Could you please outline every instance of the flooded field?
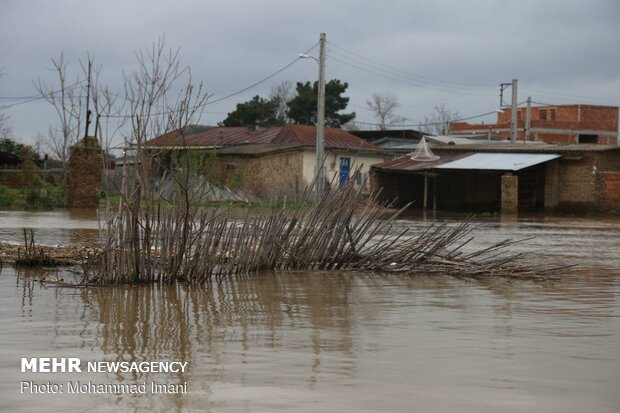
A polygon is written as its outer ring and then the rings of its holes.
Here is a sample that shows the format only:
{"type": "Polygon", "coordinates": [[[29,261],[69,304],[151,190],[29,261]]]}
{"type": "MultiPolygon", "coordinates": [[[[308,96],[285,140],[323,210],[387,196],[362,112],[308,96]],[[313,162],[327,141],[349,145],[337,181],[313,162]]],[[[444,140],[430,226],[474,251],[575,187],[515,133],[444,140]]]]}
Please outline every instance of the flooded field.
{"type": "MultiPolygon", "coordinates": [[[[89,288],[55,288],[37,282],[41,274],[5,267],[0,274],[0,411],[211,411],[218,412],[295,411],[303,412],[350,411],[371,412],[448,411],[471,412],[620,412],[620,219],[528,216],[519,218],[490,216],[476,218],[478,247],[508,237],[536,237],[516,247],[542,263],[581,264],[557,280],[544,282],[466,281],[443,277],[403,276],[334,272],[316,273],[295,272],[236,277],[210,287],[164,286],[132,286],[89,288]],[[78,357],[83,361],[187,361],[187,371],[175,373],[20,373],[20,357],[78,357]],[[87,383],[187,383],[186,394],[67,394],[67,381],[87,383]],[[65,393],[55,395],[20,393],[21,381],[65,383],[65,393]]],[[[34,228],[39,241],[52,244],[73,242],[96,235],[96,216],[59,211],[48,213],[0,212],[0,239],[20,241],[22,228],[34,228]]],[[[398,227],[422,227],[437,219],[457,220],[461,218],[411,216],[398,222],[398,227]]]]}

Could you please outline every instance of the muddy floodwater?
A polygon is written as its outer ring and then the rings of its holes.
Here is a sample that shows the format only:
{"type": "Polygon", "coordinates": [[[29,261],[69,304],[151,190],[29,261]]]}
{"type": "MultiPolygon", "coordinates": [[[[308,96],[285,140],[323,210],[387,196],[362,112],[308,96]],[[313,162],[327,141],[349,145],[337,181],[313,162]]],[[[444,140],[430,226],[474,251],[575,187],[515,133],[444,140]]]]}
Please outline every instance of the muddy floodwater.
{"type": "MultiPolygon", "coordinates": [[[[314,273],[296,272],[237,277],[202,288],[178,285],[64,288],[39,283],[41,273],[4,267],[0,274],[0,411],[86,411],[343,412],[620,412],[620,220],[611,218],[528,216],[517,218],[488,216],[475,218],[477,245],[485,245],[507,237],[536,237],[515,248],[542,263],[581,264],[554,280],[543,282],[470,281],[417,274],[398,276],[337,272],[314,273]],[[43,373],[21,372],[21,357],[78,357],[82,362],[161,361],[187,362],[185,371],[176,372],[119,372],[43,373]],[[169,384],[175,389],[186,383],[186,392],[119,394],[68,393],[68,384],[82,383],[169,384]],[[22,383],[64,385],[62,394],[42,394],[23,391],[22,383]]],[[[0,239],[20,241],[22,228],[34,228],[39,242],[53,244],[74,242],[96,235],[96,214],[58,211],[47,213],[0,212],[0,239]]],[[[411,215],[399,221],[397,230],[409,226],[416,230],[436,220],[460,218],[411,215]]]]}

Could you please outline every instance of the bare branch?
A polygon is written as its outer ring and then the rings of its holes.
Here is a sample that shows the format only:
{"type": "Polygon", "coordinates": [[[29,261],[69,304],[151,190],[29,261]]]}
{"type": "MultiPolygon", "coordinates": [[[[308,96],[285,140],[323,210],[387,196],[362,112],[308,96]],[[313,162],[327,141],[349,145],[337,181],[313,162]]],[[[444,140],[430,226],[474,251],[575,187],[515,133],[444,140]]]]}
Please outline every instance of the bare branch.
{"type": "Polygon", "coordinates": [[[400,106],[397,96],[388,92],[382,93],[374,93],[370,99],[366,101],[368,107],[379,121],[379,129],[384,130],[391,125],[404,122],[406,119],[395,112],[400,106]]]}

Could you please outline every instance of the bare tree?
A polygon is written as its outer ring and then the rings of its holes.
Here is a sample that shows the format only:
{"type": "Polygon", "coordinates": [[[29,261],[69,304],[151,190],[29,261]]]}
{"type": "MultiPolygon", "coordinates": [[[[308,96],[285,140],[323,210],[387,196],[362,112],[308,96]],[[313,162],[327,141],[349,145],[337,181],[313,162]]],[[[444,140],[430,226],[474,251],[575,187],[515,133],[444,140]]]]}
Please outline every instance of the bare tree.
{"type": "Polygon", "coordinates": [[[120,132],[127,122],[127,118],[123,115],[125,107],[126,101],[122,95],[118,95],[110,91],[108,87],[103,85],[101,80],[102,66],[94,64],[94,59],[88,55],[88,64],[81,64],[84,77],[88,77],[89,73],[89,67],[91,67],[90,95],[94,115],[93,120],[95,124],[93,135],[97,137],[101,146],[105,153],[109,153],[112,149],[113,143],[120,132]]]}
{"type": "Polygon", "coordinates": [[[8,116],[4,114],[0,113],[0,139],[9,138],[11,134],[11,129],[8,122],[8,116]]]}
{"type": "Polygon", "coordinates": [[[446,135],[450,134],[451,127],[452,123],[459,119],[461,116],[458,111],[451,111],[443,104],[434,107],[433,112],[429,115],[424,117],[424,121],[420,124],[418,128],[420,131],[435,135],[446,135]]]}
{"type": "Polygon", "coordinates": [[[130,131],[127,143],[135,152],[136,163],[130,177],[126,164],[123,168],[123,176],[119,190],[120,200],[117,212],[112,210],[108,198],[105,210],[105,232],[101,234],[105,252],[97,271],[100,276],[137,281],[160,279],[162,272],[157,273],[153,267],[156,259],[153,251],[163,248],[170,252],[164,272],[177,275],[187,261],[186,251],[192,248],[196,240],[195,234],[197,219],[208,186],[199,178],[200,160],[196,161],[188,149],[185,140],[187,126],[198,120],[209,96],[203,89],[202,84],[194,85],[189,68],[180,67],[180,50],[169,49],[163,36],[149,48],[137,52],[138,68],[133,74],[125,76],[125,98],[130,131]],[[154,166],[159,153],[145,144],[149,139],[173,131],[178,137],[180,150],[173,163],[162,178],[154,166]],[[170,182],[175,189],[165,196],[156,182],[170,182]],[[170,225],[171,231],[169,238],[163,239],[158,235],[163,225],[170,225]],[[170,208],[160,209],[160,201],[170,202],[170,208]],[[179,87],[183,77],[187,77],[187,82],[179,87]]]}
{"type": "Polygon", "coordinates": [[[78,75],[74,83],[69,83],[68,79],[67,66],[62,52],[57,59],[52,58],[52,69],[58,75],[58,83],[55,87],[44,84],[40,79],[35,85],[39,94],[55,108],[59,121],[59,128],[49,128],[46,138],[48,139],[44,144],[62,163],[64,178],[66,182],[68,170],[68,162],[70,147],[79,140],[83,116],[83,101],[82,96],[85,80],[78,75]]]}
{"type": "MultiPolygon", "coordinates": [[[[8,115],[4,114],[0,112],[0,139],[10,138],[9,137],[11,133],[11,129],[8,122],[8,115]]],[[[0,70],[0,78],[2,78],[4,74],[3,70],[1,68],[0,70]]]]}
{"type": "Polygon", "coordinates": [[[289,80],[285,80],[278,84],[274,84],[271,88],[270,99],[275,105],[275,111],[274,116],[280,123],[288,123],[289,120],[288,115],[288,103],[293,99],[295,95],[293,82],[289,80]]]}
{"type": "Polygon", "coordinates": [[[370,99],[366,101],[368,107],[379,121],[379,129],[384,130],[391,125],[401,123],[407,119],[397,114],[396,111],[400,106],[397,96],[389,92],[384,92],[382,93],[374,93],[370,99]]]}

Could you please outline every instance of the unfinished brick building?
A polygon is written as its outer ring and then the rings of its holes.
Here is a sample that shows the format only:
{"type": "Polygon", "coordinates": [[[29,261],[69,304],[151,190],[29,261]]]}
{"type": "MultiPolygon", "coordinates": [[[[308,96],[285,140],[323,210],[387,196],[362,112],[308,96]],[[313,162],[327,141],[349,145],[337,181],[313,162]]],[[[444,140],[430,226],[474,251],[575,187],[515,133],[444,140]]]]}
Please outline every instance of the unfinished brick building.
{"type": "MultiPolygon", "coordinates": [[[[562,144],[618,144],[619,107],[576,104],[549,106],[532,106],[531,111],[529,135],[527,131],[527,107],[518,108],[517,117],[518,140],[525,141],[528,134],[530,138],[526,140],[562,144]]],[[[472,124],[464,122],[458,122],[451,125],[451,133],[457,135],[487,135],[498,136],[509,139],[510,133],[511,108],[507,107],[497,114],[497,124],[472,124]]]]}

